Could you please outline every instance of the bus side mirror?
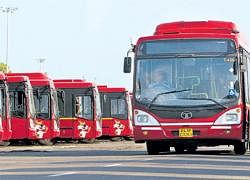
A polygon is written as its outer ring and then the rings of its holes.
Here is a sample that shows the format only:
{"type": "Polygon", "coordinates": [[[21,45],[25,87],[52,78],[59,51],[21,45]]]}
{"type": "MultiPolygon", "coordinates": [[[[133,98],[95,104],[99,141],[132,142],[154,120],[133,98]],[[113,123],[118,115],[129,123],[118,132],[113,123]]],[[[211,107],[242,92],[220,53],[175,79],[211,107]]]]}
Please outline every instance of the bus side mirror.
{"type": "Polygon", "coordinates": [[[130,57],[125,57],[124,59],[124,63],[123,72],[126,73],[130,73],[131,71],[131,66],[132,58],[130,57]]]}

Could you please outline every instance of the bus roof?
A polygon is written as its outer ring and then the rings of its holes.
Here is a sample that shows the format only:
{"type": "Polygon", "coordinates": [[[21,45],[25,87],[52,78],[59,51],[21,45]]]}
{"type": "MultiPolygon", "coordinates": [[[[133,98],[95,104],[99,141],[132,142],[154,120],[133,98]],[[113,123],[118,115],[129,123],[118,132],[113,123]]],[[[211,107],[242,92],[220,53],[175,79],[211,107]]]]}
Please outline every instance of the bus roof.
{"type": "Polygon", "coordinates": [[[81,81],[72,81],[74,82],[70,81],[72,82],[66,81],[54,81],[55,88],[71,88],[75,89],[80,88],[86,88],[95,87],[95,84],[91,82],[81,81]]]}
{"type": "Polygon", "coordinates": [[[6,75],[11,76],[28,76],[30,80],[48,80],[49,78],[45,73],[35,72],[31,73],[9,73],[6,75]]]}
{"type": "Polygon", "coordinates": [[[182,33],[211,33],[230,34],[235,34],[239,33],[239,32],[236,26],[233,22],[219,21],[215,21],[210,20],[206,21],[184,21],[165,23],[161,24],[157,26],[155,31],[154,35],[175,34],[182,33]]]}
{"type": "Polygon", "coordinates": [[[11,83],[18,82],[25,82],[29,81],[29,78],[26,76],[8,76],[7,74],[7,81],[8,83],[13,82],[11,83]]]}
{"type": "Polygon", "coordinates": [[[120,87],[109,87],[105,85],[98,85],[100,86],[96,86],[98,87],[98,91],[101,92],[110,92],[108,93],[115,92],[127,92],[126,88],[120,87]]]}
{"type": "Polygon", "coordinates": [[[30,82],[32,86],[51,86],[51,80],[47,79],[48,80],[43,79],[45,80],[39,79],[34,79],[32,80],[31,78],[30,82]]]}
{"type": "Polygon", "coordinates": [[[55,82],[87,82],[85,80],[81,79],[55,79],[53,80],[55,84],[55,82]]]}
{"type": "Polygon", "coordinates": [[[249,47],[245,37],[243,33],[240,33],[237,27],[233,22],[207,20],[209,21],[182,21],[166,23],[161,24],[157,25],[154,34],[149,36],[140,37],[137,42],[137,47],[141,42],[148,41],[158,40],[175,39],[205,39],[203,38],[210,39],[231,39],[235,41],[237,47],[242,46],[249,51],[249,47]]]}

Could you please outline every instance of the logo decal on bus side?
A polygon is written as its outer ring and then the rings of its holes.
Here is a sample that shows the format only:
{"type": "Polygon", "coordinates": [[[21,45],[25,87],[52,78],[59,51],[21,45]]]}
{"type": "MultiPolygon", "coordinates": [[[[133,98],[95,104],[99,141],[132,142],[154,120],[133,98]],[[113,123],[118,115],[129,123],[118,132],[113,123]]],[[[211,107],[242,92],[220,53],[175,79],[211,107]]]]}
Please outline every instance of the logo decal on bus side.
{"type": "Polygon", "coordinates": [[[181,118],[184,119],[188,119],[192,118],[192,113],[189,111],[183,111],[181,114],[181,118]]]}

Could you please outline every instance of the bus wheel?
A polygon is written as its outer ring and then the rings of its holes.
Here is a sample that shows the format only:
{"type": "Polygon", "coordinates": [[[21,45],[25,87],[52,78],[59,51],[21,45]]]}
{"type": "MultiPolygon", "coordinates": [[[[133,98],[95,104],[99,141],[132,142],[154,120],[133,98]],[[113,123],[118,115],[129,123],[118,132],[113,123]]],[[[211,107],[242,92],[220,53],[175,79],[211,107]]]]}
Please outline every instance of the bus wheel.
{"type": "Polygon", "coordinates": [[[185,150],[183,145],[176,145],[175,148],[175,152],[179,154],[184,153],[184,149],[185,150]]]}
{"type": "Polygon", "coordinates": [[[134,141],[134,138],[126,136],[126,137],[123,138],[127,141],[134,141]]]}
{"type": "Polygon", "coordinates": [[[0,141],[0,146],[6,146],[10,145],[10,142],[8,141],[0,141]]]}
{"type": "Polygon", "coordinates": [[[236,155],[244,155],[245,154],[247,149],[248,143],[247,141],[243,142],[239,142],[234,145],[234,151],[236,155]]]}
{"type": "Polygon", "coordinates": [[[55,143],[50,139],[41,139],[37,141],[39,142],[38,143],[41,145],[51,146],[55,143]]]}
{"type": "Polygon", "coordinates": [[[196,145],[192,145],[192,146],[187,147],[187,151],[190,153],[195,153],[197,149],[197,146],[196,145]]]}
{"type": "Polygon", "coordinates": [[[147,141],[146,144],[148,155],[158,155],[159,153],[159,149],[156,142],[147,141]]]}
{"type": "Polygon", "coordinates": [[[121,141],[121,137],[113,137],[109,139],[112,141],[121,141]]]}
{"type": "Polygon", "coordinates": [[[96,139],[94,138],[90,138],[92,139],[87,139],[81,140],[81,142],[89,144],[91,144],[95,143],[96,139]]]}
{"type": "Polygon", "coordinates": [[[30,140],[26,140],[24,141],[25,145],[34,145],[36,143],[34,141],[30,140]]]}

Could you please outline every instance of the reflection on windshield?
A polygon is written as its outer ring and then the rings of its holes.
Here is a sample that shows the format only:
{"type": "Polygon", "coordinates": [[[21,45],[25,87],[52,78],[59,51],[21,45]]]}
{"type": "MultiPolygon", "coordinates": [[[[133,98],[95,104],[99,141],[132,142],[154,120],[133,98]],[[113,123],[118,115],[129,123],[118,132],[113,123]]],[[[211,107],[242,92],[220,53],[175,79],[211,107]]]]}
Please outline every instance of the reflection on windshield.
{"type": "Polygon", "coordinates": [[[137,101],[148,104],[159,94],[166,92],[177,91],[185,89],[190,89],[190,91],[186,91],[175,93],[167,93],[163,94],[156,99],[155,99],[153,104],[157,105],[172,106],[186,106],[216,104],[212,101],[205,100],[207,99],[212,99],[220,103],[225,103],[237,99],[239,95],[235,87],[235,83],[237,82],[237,75],[233,75],[233,62],[229,61],[222,57],[198,58],[178,58],[156,59],[141,59],[137,61],[136,84],[136,97],[137,101]]]}
{"type": "Polygon", "coordinates": [[[95,95],[95,107],[97,119],[100,121],[101,119],[101,112],[102,114],[101,109],[100,95],[96,86],[94,91],[95,95]]]}
{"type": "Polygon", "coordinates": [[[57,120],[59,120],[59,111],[58,102],[57,93],[55,89],[53,89],[52,92],[52,96],[53,108],[53,112],[56,119],[57,120]]]}
{"type": "Polygon", "coordinates": [[[30,114],[32,118],[35,118],[35,115],[36,113],[34,100],[33,91],[32,87],[29,87],[28,90],[29,105],[30,110],[30,114]]]}

